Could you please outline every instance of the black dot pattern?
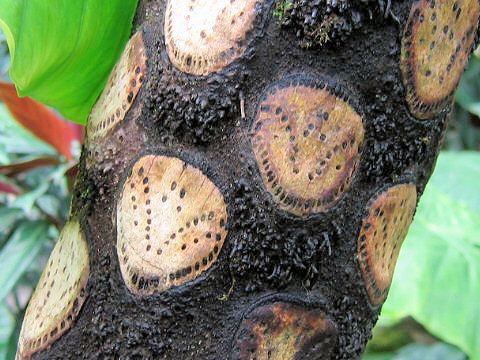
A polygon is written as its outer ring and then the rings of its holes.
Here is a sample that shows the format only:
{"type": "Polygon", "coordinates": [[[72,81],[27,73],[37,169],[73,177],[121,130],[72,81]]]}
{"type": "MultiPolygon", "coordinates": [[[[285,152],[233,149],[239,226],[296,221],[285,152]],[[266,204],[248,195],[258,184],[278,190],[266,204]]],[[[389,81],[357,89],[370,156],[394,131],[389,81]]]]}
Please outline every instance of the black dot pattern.
{"type": "Polygon", "coordinates": [[[368,294],[372,305],[379,305],[385,300],[390,286],[399,252],[413,218],[417,199],[416,187],[412,184],[400,184],[392,187],[376,195],[371,201],[368,207],[368,216],[364,219],[358,238],[358,258],[368,294]]]}
{"type": "Polygon", "coordinates": [[[146,72],[146,54],[141,32],[137,32],[128,42],[123,53],[118,62],[112,71],[105,87],[90,115],[87,127],[87,142],[90,152],[94,153],[96,144],[108,135],[111,130],[124,119],[124,118],[141,88],[144,81],[144,76],[146,72]]]}
{"type": "Polygon", "coordinates": [[[19,359],[29,358],[32,354],[49,346],[71,327],[81,308],[86,298],[86,293],[85,289],[89,274],[89,250],[83,233],[78,222],[72,220],[65,225],[55,246],[28,305],[25,315],[20,335],[17,355],[19,359]]]}
{"type": "Polygon", "coordinates": [[[131,176],[127,178],[123,188],[123,193],[117,208],[117,251],[124,280],[131,292],[144,295],[150,294],[183,284],[195,278],[212,266],[219,254],[227,234],[226,225],[227,218],[226,207],[222,195],[216,186],[199,170],[176,158],[150,155],[142,158],[134,165],[131,176]]]}
{"type": "Polygon", "coordinates": [[[256,119],[253,124],[253,134],[252,143],[258,166],[266,188],[280,208],[296,215],[303,216],[324,211],[337,203],[349,187],[359,162],[363,143],[364,131],[362,118],[348,102],[348,98],[337,88],[336,92],[319,81],[289,78],[270,89],[259,104],[256,119]]]}
{"type": "Polygon", "coordinates": [[[221,69],[242,55],[245,50],[247,42],[247,33],[251,28],[255,15],[255,5],[260,0],[191,0],[183,1],[169,0],[167,6],[165,21],[165,41],[168,54],[171,61],[178,69],[184,72],[197,75],[204,75],[221,69]],[[204,21],[207,17],[215,21],[204,21]]]}
{"type": "Polygon", "coordinates": [[[417,0],[412,7],[403,35],[402,44],[401,66],[407,93],[407,101],[411,111],[417,118],[424,119],[431,118],[444,107],[452,102],[453,96],[470,54],[475,40],[475,35],[480,14],[480,0],[452,0],[448,1],[430,0],[417,0]]]}

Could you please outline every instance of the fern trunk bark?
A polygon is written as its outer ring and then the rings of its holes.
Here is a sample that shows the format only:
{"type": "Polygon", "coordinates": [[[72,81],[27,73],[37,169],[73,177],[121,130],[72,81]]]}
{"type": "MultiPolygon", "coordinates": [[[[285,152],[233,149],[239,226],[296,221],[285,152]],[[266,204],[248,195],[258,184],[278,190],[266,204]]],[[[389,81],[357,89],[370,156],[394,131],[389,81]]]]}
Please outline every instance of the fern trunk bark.
{"type": "Polygon", "coordinates": [[[358,359],[363,352],[388,291],[396,259],[419,198],[432,171],[451,109],[452,95],[477,35],[479,1],[425,0],[382,3],[351,0],[337,2],[293,1],[140,1],[135,22],[135,33],[91,115],[70,217],[79,221],[89,248],[89,273],[79,310],[74,312],[71,327],[32,356],[36,359],[358,359]]]}

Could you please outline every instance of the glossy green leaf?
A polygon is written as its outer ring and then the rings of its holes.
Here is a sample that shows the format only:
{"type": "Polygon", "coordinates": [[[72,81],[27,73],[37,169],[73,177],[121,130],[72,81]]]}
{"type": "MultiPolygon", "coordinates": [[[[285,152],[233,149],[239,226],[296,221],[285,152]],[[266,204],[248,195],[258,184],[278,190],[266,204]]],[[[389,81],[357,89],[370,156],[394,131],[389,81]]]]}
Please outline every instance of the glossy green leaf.
{"type": "Polygon", "coordinates": [[[2,270],[0,273],[0,303],[14,286],[30,265],[41,249],[47,237],[49,223],[42,221],[36,221],[34,222],[24,222],[17,228],[0,252],[0,264],[2,264],[2,270]]]}
{"type": "Polygon", "coordinates": [[[10,49],[11,61],[10,77],[15,83],[20,96],[30,96],[43,103],[59,109],[66,118],[84,124],[91,109],[103,87],[130,34],[132,21],[138,0],[110,0],[106,1],[90,0],[14,0],[0,0],[0,25],[5,34],[10,49]]]}
{"type": "Polygon", "coordinates": [[[410,315],[427,328],[429,332],[459,347],[469,355],[471,360],[480,360],[480,196],[479,185],[480,163],[480,153],[444,153],[440,155],[436,170],[420,201],[416,216],[401,251],[389,296],[382,310],[382,317],[397,319],[410,315]]]}

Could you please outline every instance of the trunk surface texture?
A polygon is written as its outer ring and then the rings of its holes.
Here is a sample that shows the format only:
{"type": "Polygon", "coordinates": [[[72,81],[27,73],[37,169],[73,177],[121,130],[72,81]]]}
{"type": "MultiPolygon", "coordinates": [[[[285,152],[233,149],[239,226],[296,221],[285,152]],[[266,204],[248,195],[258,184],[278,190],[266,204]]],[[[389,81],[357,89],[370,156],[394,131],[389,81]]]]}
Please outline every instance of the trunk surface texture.
{"type": "Polygon", "coordinates": [[[479,0],[409,0],[384,3],[367,0],[312,1],[300,0],[168,0],[139,2],[133,33],[90,116],[70,216],[28,306],[20,337],[17,359],[323,360],[360,358],[390,287],[397,257],[440,148],[458,82],[478,38],[479,0]]]}

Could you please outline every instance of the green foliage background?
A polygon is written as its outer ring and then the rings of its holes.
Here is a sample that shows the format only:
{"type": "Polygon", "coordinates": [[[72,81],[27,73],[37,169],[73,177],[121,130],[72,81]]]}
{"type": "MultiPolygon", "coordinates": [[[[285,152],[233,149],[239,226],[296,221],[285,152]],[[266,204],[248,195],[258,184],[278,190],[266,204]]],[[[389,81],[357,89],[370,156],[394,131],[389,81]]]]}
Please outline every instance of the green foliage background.
{"type": "MultiPolygon", "coordinates": [[[[61,224],[65,223],[68,212],[69,198],[65,174],[66,164],[60,165],[34,169],[11,180],[0,174],[0,181],[12,182],[23,191],[21,195],[15,196],[0,193],[0,263],[2,267],[0,274],[0,360],[14,360],[18,335],[26,304],[58,236],[61,224]]],[[[4,105],[0,103],[0,164],[4,165],[32,159],[47,155],[56,155],[55,149],[37,139],[13,120],[4,105]]]]}
{"type": "Polygon", "coordinates": [[[45,104],[55,107],[67,118],[78,123],[85,124],[91,109],[103,88],[109,74],[130,35],[131,25],[138,0],[110,0],[106,1],[92,0],[73,1],[69,0],[0,0],[0,27],[3,31],[10,49],[11,59],[10,77],[16,85],[19,95],[32,97],[45,104]]]}

